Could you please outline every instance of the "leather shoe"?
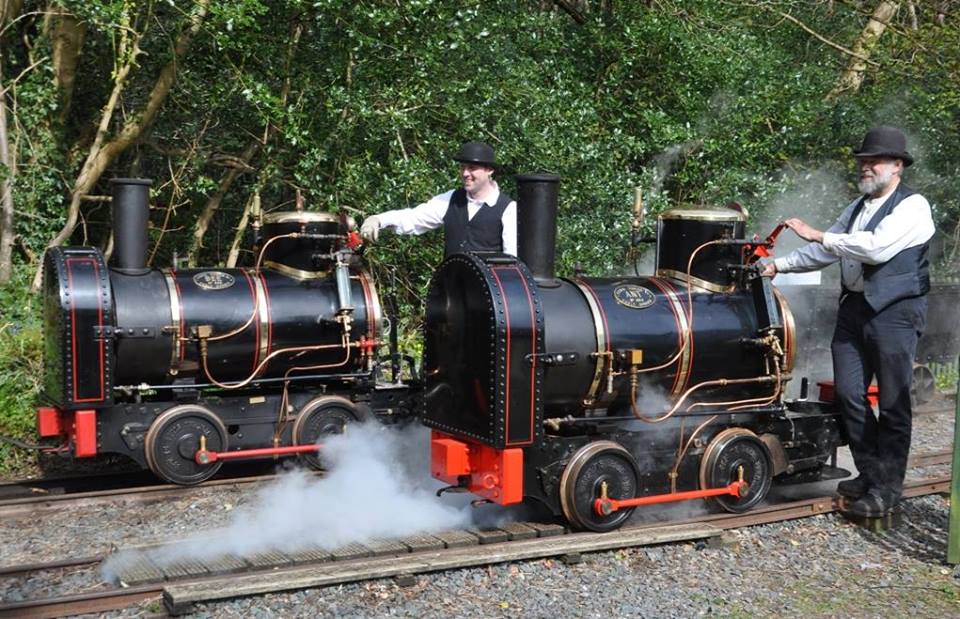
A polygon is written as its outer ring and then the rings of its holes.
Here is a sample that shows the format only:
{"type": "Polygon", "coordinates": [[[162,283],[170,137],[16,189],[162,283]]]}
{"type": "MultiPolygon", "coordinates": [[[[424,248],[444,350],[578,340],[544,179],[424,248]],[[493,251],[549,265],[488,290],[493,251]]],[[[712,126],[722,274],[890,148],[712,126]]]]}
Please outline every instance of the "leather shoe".
{"type": "Polygon", "coordinates": [[[869,518],[880,518],[886,516],[892,509],[893,505],[893,501],[888,501],[877,491],[872,489],[848,506],[844,511],[857,516],[869,518]]]}
{"type": "Polygon", "coordinates": [[[841,481],[837,484],[836,491],[840,496],[852,499],[857,499],[865,495],[870,488],[869,481],[862,475],[853,479],[841,481]]]}

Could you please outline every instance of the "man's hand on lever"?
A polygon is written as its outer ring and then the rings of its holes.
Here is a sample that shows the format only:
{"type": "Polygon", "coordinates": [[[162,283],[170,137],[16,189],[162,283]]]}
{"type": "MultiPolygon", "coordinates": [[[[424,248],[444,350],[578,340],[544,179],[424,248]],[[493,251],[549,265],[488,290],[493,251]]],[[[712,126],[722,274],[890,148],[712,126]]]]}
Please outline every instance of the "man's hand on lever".
{"type": "Polygon", "coordinates": [[[807,224],[799,218],[792,218],[785,221],[785,225],[795,232],[799,237],[807,241],[813,242],[822,243],[823,239],[823,232],[812,227],[807,224]]]}
{"type": "Polygon", "coordinates": [[[382,225],[382,224],[377,215],[371,215],[365,219],[361,227],[360,232],[363,239],[372,242],[377,242],[382,225]]]}

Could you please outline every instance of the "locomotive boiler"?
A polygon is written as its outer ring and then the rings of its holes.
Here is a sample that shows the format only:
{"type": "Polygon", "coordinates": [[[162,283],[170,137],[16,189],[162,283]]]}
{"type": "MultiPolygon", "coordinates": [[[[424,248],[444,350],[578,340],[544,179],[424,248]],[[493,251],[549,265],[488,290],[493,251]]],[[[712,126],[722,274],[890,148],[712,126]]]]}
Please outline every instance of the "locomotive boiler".
{"type": "Polygon", "coordinates": [[[787,406],[783,386],[791,378],[796,340],[793,318],[786,301],[754,265],[765,244],[745,238],[745,217],[735,210],[673,210],[658,219],[656,275],[651,277],[558,278],[553,274],[559,177],[548,175],[518,176],[519,259],[501,254],[464,254],[447,257],[433,278],[426,305],[423,422],[432,428],[431,463],[433,477],[502,506],[535,499],[578,528],[605,531],[619,527],[639,505],[705,497],[730,512],[750,509],[764,499],[773,482],[811,480],[839,472],[827,464],[842,439],[835,413],[809,403],[787,406]]]}
{"type": "Polygon", "coordinates": [[[388,417],[402,414],[408,407],[406,386],[378,379],[376,348],[383,340],[384,319],[377,288],[354,249],[358,243],[353,219],[328,213],[297,211],[256,214],[257,260],[253,268],[146,268],[146,254],[149,182],[141,179],[113,180],[115,264],[109,267],[101,251],[90,247],[52,248],[44,257],[45,374],[42,387],[45,404],[37,413],[40,436],[60,439],[71,454],[79,458],[111,453],[126,455],[167,481],[184,484],[196,483],[212,476],[224,460],[300,453],[310,465],[320,465],[315,442],[325,434],[342,431],[343,424],[375,414],[388,417]]]}

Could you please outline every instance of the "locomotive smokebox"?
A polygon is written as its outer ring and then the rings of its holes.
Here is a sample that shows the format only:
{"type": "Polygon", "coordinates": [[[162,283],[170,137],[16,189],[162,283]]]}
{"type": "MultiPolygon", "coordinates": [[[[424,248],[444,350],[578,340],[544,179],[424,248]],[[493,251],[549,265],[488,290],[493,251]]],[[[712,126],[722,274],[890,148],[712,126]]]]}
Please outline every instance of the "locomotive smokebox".
{"type": "Polygon", "coordinates": [[[150,271],[146,266],[147,234],[149,215],[149,188],[152,183],[152,179],[116,178],[110,181],[112,185],[113,222],[114,242],[114,268],[119,272],[130,275],[141,275],[150,271]]]}
{"type": "Polygon", "coordinates": [[[558,285],[554,272],[555,266],[557,215],[560,177],[552,174],[524,174],[516,176],[518,196],[517,204],[518,212],[518,233],[519,257],[529,268],[538,284],[542,286],[553,287],[558,285]]]}

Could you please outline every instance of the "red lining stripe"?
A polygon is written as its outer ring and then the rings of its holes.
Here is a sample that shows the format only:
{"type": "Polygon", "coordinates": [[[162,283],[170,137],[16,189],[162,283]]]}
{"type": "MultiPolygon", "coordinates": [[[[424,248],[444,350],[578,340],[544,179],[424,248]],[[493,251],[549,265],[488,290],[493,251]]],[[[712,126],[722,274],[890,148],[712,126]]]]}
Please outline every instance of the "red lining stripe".
{"type": "MultiPolygon", "coordinates": [[[[668,286],[665,281],[651,278],[648,281],[657,287],[668,297],[667,301],[674,319],[677,331],[677,344],[678,350],[683,344],[683,333],[682,326],[677,309],[671,299],[669,298],[670,294],[674,293],[673,289],[668,286]]],[[[682,370],[682,354],[677,360],[677,368],[671,388],[671,394],[675,389],[682,370]]],[[[680,309],[683,309],[678,295],[677,302],[680,303],[680,309]]]]}
{"type": "MultiPolygon", "coordinates": [[[[682,385],[681,383],[676,392],[682,391],[688,384],[693,373],[694,355],[694,332],[692,328],[692,316],[693,312],[692,301],[692,296],[690,300],[691,307],[686,310],[683,306],[683,300],[686,295],[680,295],[670,283],[664,281],[663,283],[671,288],[677,296],[678,303],[687,317],[687,328],[689,331],[689,338],[688,355],[689,363],[686,369],[686,376],[684,376],[682,385]]],[[[683,355],[682,354],[678,362],[677,379],[683,371],[683,355]]]]}
{"type": "Polygon", "coordinates": [[[365,300],[365,313],[367,318],[368,330],[368,337],[374,341],[376,338],[376,329],[375,320],[373,314],[373,308],[372,291],[364,273],[360,271],[359,277],[365,300]]]}
{"type": "Polygon", "coordinates": [[[499,276],[494,267],[491,272],[500,290],[501,296],[503,300],[506,325],[506,374],[505,397],[505,432],[506,438],[509,438],[510,417],[510,381],[511,333],[509,305],[506,294],[499,276]]]}
{"type": "Polygon", "coordinates": [[[179,325],[179,335],[181,343],[180,348],[180,360],[185,360],[186,348],[184,335],[185,333],[185,322],[184,299],[177,277],[177,273],[175,269],[171,269],[170,272],[178,298],[177,304],[180,316],[179,325]]]}
{"type": "Polygon", "coordinates": [[[595,301],[604,326],[605,336],[605,347],[608,352],[612,350],[611,345],[611,334],[606,315],[597,293],[585,280],[580,280],[580,283],[588,290],[595,301]]]}
{"type": "Polygon", "coordinates": [[[267,311],[267,346],[265,356],[269,356],[272,343],[272,318],[271,320],[272,312],[270,302],[269,292],[266,280],[262,272],[259,275],[263,287],[267,311]]]}
{"type": "Polygon", "coordinates": [[[252,371],[255,371],[259,362],[259,352],[260,330],[258,316],[259,309],[257,301],[255,286],[252,279],[244,269],[242,272],[246,279],[251,293],[251,297],[253,305],[254,319],[253,321],[255,330],[253,344],[253,356],[252,371]]]}
{"type": "Polygon", "coordinates": [[[528,306],[530,311],[532,338],[532,361],[530,375],[530,440],[524,443],[515,443],[518,444],[529,444],[533,442],[534,432],[535,408],[535,389],[536,391],[535,377],[537,354],[536,341],[537,333],[533,299],[525,278],[517,267],[513,267],[517,272],[519,278],[522,283],[528,299],[528,306]]]}
{"type": "MultiPolygon", "coordinates": [[[[77,349],[76,320],[76,297],[74,293],[72,263],[89,263],[93,264],[95,282],[99,280],[99,271],[97,263],[93,258],[67,258],[65,264],[67,273],[68,287],[71,292],[71,343],[73,390],[74,396],[73,401],[78,403],[104,401],[104,345],[102,334],[99,343],[99,349],[100,397],[78,398],[79,381],[78,376],[77,349]]],[[[98,285],[96,295],[98,311],[98,327],[103,328],[103,308],[98,285]]]]}

